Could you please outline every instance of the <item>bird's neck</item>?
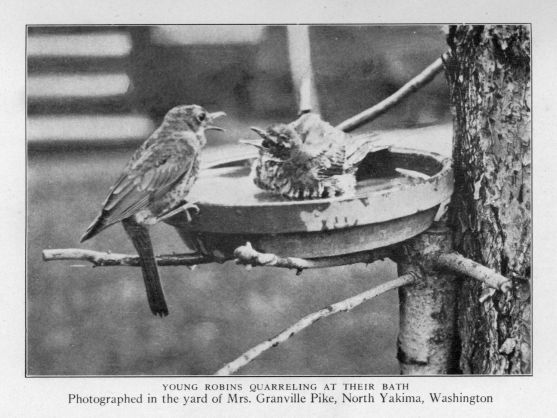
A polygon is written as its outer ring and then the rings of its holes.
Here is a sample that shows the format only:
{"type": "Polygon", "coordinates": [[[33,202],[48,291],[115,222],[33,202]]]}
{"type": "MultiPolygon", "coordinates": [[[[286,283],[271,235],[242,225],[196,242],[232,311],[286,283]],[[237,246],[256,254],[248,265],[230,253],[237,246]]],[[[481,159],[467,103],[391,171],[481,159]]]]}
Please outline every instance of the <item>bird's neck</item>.
{"type": "Polygon", "coordinates": [[[206,139],[203,129],[198,129],[196,133],[188,126],[180,125],[169,123],[164,123],[160,128],[160,133],[158,134],[176,141],[187,143],[195,148],[200,148],[206,145],[206,139]]]}
{"type": "Polygon", "coordinates": [[[199,130],[196,134],[199,144],[200,147],[204,147],[206,145],[207,141],[204,130],[199,130]]]}

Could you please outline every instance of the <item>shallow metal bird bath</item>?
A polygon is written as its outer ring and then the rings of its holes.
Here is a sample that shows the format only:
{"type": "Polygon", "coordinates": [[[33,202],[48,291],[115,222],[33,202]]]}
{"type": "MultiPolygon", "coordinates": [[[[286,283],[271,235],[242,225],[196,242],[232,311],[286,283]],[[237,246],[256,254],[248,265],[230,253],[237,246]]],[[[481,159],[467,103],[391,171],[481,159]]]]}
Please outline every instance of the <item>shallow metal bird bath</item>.
{"type": "Polygon", "coordinates": [[[246,152],[241,156],[229,156],[213,162],[203,169],[198,180],[188,196],[190,201],[196,202],[200,210],[189,224],[183,212],[165,221],[175,227],[186,242],[196,242],[201,253],[227,259],[233,258],[234,249],[249,241],[257,251],[280,255],[309,258],[333,256],[371,250],[401,242],[426,230],[432,223],[441,204],[449,199],[453,190],[453,176],[450,159],[435,153],[401,148],[392,148],[379,153],[374,157],[370,154],[359,169],[356,195],[313,200],[290,200],[258,188],[249,177],[251,160],[255,154],[246,152]]]}

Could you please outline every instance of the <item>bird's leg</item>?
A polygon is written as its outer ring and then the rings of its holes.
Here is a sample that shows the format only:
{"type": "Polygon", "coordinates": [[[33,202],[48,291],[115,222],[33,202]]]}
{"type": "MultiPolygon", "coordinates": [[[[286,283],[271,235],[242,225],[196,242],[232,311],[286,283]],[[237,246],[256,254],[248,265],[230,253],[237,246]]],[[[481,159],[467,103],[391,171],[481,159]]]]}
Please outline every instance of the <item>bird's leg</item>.
{"type": "Polygon", "coordinates": [[[185,211],[187,218],[188,222],[191,222],[192,218],[190,212],[190,210],[193,210],[195,215],[199,214],[200,210],[198,206],[195,203],[187,202],[186,203],[181,209],[185,211]]]}
{"type": "Polygon", "coordinates": [[[167,219],[181,212],[185,212],[188,222],[192,221],[191,213],[188,211],[193,210],[197,214],[200,212],[199,207],[194,203],[190,202],[186,202],[186,203],[158,217],[157,220],[159,222],[167,219]]]}

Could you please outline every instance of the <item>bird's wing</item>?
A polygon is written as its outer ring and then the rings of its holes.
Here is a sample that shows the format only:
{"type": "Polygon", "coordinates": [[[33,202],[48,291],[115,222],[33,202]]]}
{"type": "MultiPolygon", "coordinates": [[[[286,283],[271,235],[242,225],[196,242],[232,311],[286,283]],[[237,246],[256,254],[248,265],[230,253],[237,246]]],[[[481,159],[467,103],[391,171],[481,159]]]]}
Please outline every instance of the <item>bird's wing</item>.
{"type": "Polygon", "coordinates": [[[314,165],[318,167],[317,176],[322,179],[337,175],[340,175],[344,173],[344,169],[346,157],[346,148],[343,146],[336,146],[336,145],[327,148],[315,157],[317,164],[314,165]]]}
{"type": "Polygon", "coordinates": [[[369,153],[376,152],[390,147],[388,145],[378,144],[380,137],[377,133],[367,133],[359,135],[351,136],[346,141],[347,155],[346,166],[348,169],[357,167],[369,153]]]}
{"type": "Polygon", "coordinates": [[[192,147],[150,147],[135,155],[119,178],[111,189],[103,205],[103,213],[106,225],[112,224],[128,217],[143,209],[154,199],[165,194],[175,184],[191,171],[196,156],[192,147]]]}

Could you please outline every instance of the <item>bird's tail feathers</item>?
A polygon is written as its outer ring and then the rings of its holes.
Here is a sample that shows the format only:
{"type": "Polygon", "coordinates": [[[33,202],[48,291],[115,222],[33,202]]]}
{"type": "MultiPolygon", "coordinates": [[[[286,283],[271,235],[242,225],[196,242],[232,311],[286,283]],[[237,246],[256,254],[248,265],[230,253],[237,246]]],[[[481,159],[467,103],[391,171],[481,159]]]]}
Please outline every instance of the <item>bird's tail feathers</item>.
{"type": "Polygon", "coordinates": [[[141,267],[147,294],[148,302],[151,310],[154,315],[167,316],[169,312],[166,302],[153,249],[148,229],[144,226],[138,223],[132,217],[123,220],[122,223],[134,246],[140,258],[141,267]]]}

